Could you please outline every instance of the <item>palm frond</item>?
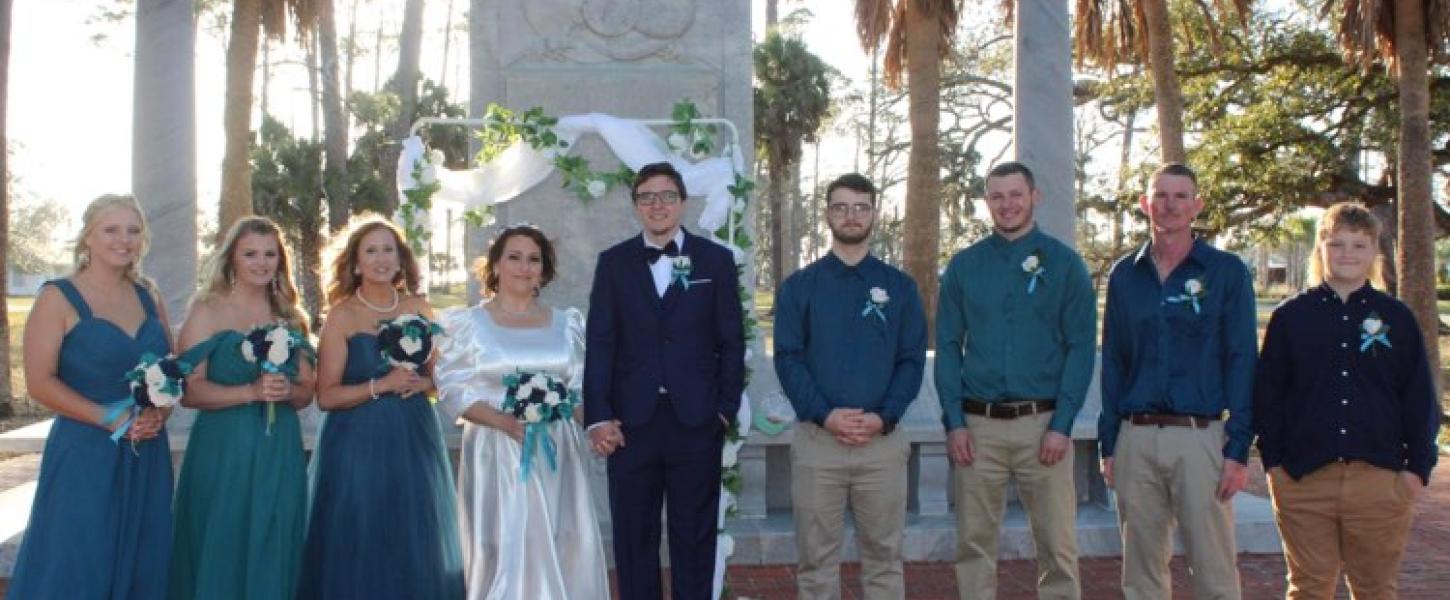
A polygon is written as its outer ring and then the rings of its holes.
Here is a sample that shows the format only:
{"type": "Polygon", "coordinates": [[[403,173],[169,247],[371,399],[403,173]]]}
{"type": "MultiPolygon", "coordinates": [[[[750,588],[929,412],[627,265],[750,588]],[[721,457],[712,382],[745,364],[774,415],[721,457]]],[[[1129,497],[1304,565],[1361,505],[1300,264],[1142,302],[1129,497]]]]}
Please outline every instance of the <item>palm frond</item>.
{"type": "Polygon", "coordinates": [[[891,0],[856,0],[855,4],[856,22],[858,38],[864,51],[869,53],[878,48],[892,27],[892,16],[893,10],[891,0]]]}

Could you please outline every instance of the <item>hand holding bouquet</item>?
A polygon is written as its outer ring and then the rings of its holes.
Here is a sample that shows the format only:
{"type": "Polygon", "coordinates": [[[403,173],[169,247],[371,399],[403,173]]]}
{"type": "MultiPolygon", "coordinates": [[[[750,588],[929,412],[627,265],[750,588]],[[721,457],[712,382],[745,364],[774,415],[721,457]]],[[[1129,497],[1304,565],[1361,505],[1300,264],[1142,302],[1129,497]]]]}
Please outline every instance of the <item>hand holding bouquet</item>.
{"type": "MultiPolygon", "coordinates": [[[[308,352],[311,348],[298,330],[290,327],[283,321],[254,328],[245,334],[241,343],[241,355],[246,362],[258,364],[261,372],[265,374],[278,374],[286,376],[290,380],[298,375],[298,367],[295,358],[298,352],[308,352]]],[[[272,402],[267,402],[267,425],[266,431],[269,436],[275,420],[275,408],[272,402]]]]}
{"type": "Polygon", "coordinates": [[[503,382],[506,388],[502,412],[511,415],[524,425],[523,449],[521,459],[521,477],[527,479],[530,470],[531,460],[537,446],[542,446],[551,468],[556,468],[556,449],[546,429],[550,422],[571,418],[574,405],[578,403],[577,392],[569,390],[562,380],[547,373],[518,372],[504,377],[503,382]]]}
{"type": "Polygon", "coordinates": [[[377,337],[379,349],[383,359],[389,366],[405,368],[416,372],[430,359],[434,349],[434,336],[443,335],[443,328],[438,324],[418,314],[402,314],[392,319],[380,321],[377,337]]]}
{"type": "MultiPolygon", "coordinates": [[[[105,418],[106,423],[112,422],[128,409],[132,412],[113,433],[111,437],[114,442],[127,434],[140,416],[143,409],[152,408],[169,408],[176,405],[185,392],[185,377],[191,373],[193,367],[187,362],[180,360],[174,355],[159,357],[151,353],[145,353],[137,365],[125,374],[124,379],[129,383],[130,397],[113,405],[111,411],[105,418]]],[[[135,440],[133,436],[132,442],[134,447],[135,440]]]]}

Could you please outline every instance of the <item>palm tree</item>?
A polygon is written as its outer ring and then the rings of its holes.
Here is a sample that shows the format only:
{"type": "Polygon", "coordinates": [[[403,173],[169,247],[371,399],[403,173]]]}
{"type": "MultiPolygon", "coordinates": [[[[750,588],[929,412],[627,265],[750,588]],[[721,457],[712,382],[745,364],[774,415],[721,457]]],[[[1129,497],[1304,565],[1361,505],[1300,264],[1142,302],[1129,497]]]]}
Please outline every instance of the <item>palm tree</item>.
{"type": "Polygon", "coordinates": [[[396,119],[388,128],[387,132],[391,142],[384,151],[383,182],[392,195],[388,203],[389,212],[396,209],[396,170],[391,166],[396,164],[401,151],[400,143],[407,135],[417,111],[421,47],[423,28],[424,0],[406,0],[402,29],[399,41],[399,59],[397,69],[389,85],[400,100],[400,110],[396,119]]]}
{"type": "Polygon", "coordinates": [[[903,71],[907,77],[911,142],[909,151],[903,249],[905,270],[917,283],[929,321],[928,332],[934,331],[940,228],[939,220],[940,174],[939,124],[941,73],[941,61],[950,48],[960,9],[960,0],[896,0],[893,8],[891,0],[855,0],[856,22],[861,45],[870,54],[885,44],[884,68],[887,85],[900,89],[903,71]]]}
{"type": "Polygon", "coordinates": [[[296,28],[298,38],[305,41],[314,29],[318,20],[318,3],[307,0],[234,0],[231,28],[226,50],[227,70],[224,115],[225,147],[223,162],[218,235],[223,235],[235,221],[252,212],[252,200],[249,163],[251,136],[252,89],[257,60],[259,36],[263,34],[274,39],[284,39],[290,21],[296,28]]]}
{"type": "MultiPolygon", "coordinates": [[[[1168,0],[1077,0],[1075,30],[1078,65],[1091,61],[1109,70],[1121,64],[1148,64],[1153,80],[1160,138],[1160,154],[1163,162],[1186,162],[1187,156],[1184,141],[1183,98],[1175,68],[1174,42],[1168,0]]],[[[1248,16],[1250,0],[1219,0],[1215,3],[1231,3],[1232,9],[1242,19],[1248,16]]],[[[1218,36],[1216,20],[1206,3],[1200,2],[1215,44],[1218,36]]]]}
{"type": "Polygon", "coordinates": [[[829,68],[819,57],[810,52],[798,38],[781,35],[778,30],[769,30],[764,41],[755,48],[753,55],[754,68],[758,85],[754,91],[754,128],[757,146],[764,148],[769,166],[769,195],[771,203],[771,265],[772,281],[777,287],[788,273],[784,262],[791,253],[785,250],[786,244],[795,244],[794,237],[789,234],[784,216],[786,202],[784,189],[801,158],[803,141],[812,140],[829,110],[830,103],[829,68]]]}
{"type": "Polygon", "coordinates": [[[324,117],[324,147],[325,155],[324,186],[327,195],[328,227],[330,234],[340,231],[347,223],[349,212],[347,162],[348,128],[342,102],[342,91],[339,86],[338,47],[334,5],[334,0],[319,0],[318,5],[318,25],[322,86],[322,110],[324,117]]]}
{"type": "Polygon", "coordinates": [[[1400,126],[1397,153],[1397,226],[1399,238],[1395,257],[1399,296],[1413,311],[1420,325],[1430,364],[1436,366],[1435,375],[1439,381],[1439,323],[1436,302],[1434,251],[1435,226],[1432,186],[1431,142],[1429,130],[1430,87],[1429,80],[1431,49],[1438,60],[1445,61],[1450,55],[1450,0],[1334,0],[1326,9],[1339,8],[1339,41],[1358,68],[1368,70],[1381,60],[1398,79],[1400,126]]]}
{"type": "Polygon", "coordinates": [[[10,330],[8,316],[8,259],[9,203],[8,138],[5,122],[7,113],[8,83],[12,0],[0,0],[0,371],[0,401],[5,403],[4,409],[9,409],[12,398],[12,385],[10,369],[10,330]]]}

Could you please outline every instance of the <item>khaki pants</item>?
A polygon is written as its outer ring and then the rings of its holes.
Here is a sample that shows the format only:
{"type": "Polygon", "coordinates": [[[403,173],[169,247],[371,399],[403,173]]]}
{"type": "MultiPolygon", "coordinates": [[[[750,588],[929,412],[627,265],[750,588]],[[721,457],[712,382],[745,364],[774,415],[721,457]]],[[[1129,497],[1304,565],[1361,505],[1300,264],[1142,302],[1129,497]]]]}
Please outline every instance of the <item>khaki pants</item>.
{"type": "Polygon", "coordinates": [[[1361,462],[1335,463],[1323,466],[1296,481],[1278,467],[1269,472],[1270,490],[1288,567],[1289,587],[1285,597],[1292,599],[1328,599],[1334,597],[1341,570],[1347,575],[1349,588],[1355,600],[1392,599],[1397,596],[1398,571],[1412,519],[1412,502],[1399,473],[1361,462]]]}
{"type": "Polygon", "coordinates": [[[1172,533],[1176,523],[1185,548],[1196,600],[1238,599],[1242,596],[1235,561],[1236,550],[1231,502],[1219,502],[1215,496],[1221,478],[1225,437],[1222,421],[1215,421],[1207,428],[1123,424],[1116,444],[1114,476],[1123,548],[1123,592],[1126,600],[1160,600],[1172,597],[1169,564],[1173,552],[1172,533]]]}
{"type": "Polygon", "coordinates": [[[958,524],[958,545],[955,569],[960,598],[965,599],[994,599],[997,594],[997,570],[998,540],[1005,503],[1005,490],[1009,478],[1015,478],[1022,503],[1027,513],[1035,544],[1038,576],[1038,598],[1075,599],[1080,597],[1076,536],[1076,502],[1073,475],[1073,454],[1071,446],[1061,461],[1050,467],[1039,462],[1041,440],[1053,413],[1048,412],[1006,420],[967,415],[967,425],[973,436],[975,455],[973,465],[954,468],[955,511],[958,524]]]}
{"type": "Polygon", "coordinates": [[[878,437],[864,447],[854,448],[839,444],[829,432],[811,423],[797,423],[791,448],[792,479],[791,488],[797,532],[798,568],[797,580],[799,599],[835,600],[841,597],[839,560],[843,537],[845,512],[848,500],[855,518],[858,546],[862,566],[862,585],[865,597],[870,600],[895,600],[904,598],[904,588],[901,545],[907,507],[909,442],[899,433],[878,437]]]}

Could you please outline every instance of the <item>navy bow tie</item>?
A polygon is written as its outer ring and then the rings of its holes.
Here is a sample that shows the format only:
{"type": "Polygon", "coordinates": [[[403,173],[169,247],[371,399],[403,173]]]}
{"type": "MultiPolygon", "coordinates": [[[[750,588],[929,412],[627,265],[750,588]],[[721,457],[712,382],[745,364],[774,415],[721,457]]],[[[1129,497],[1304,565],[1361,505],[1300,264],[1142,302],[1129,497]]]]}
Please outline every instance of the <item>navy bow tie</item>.
{"type": "Polygon", "coordinates": [[[679,253],[678,245],[672,240],[662,248],[656,248],[648,246],[644,247],[645,258],[648,263],[653,264],[659,260],[661,256],[677,257],[679,253]]]}

